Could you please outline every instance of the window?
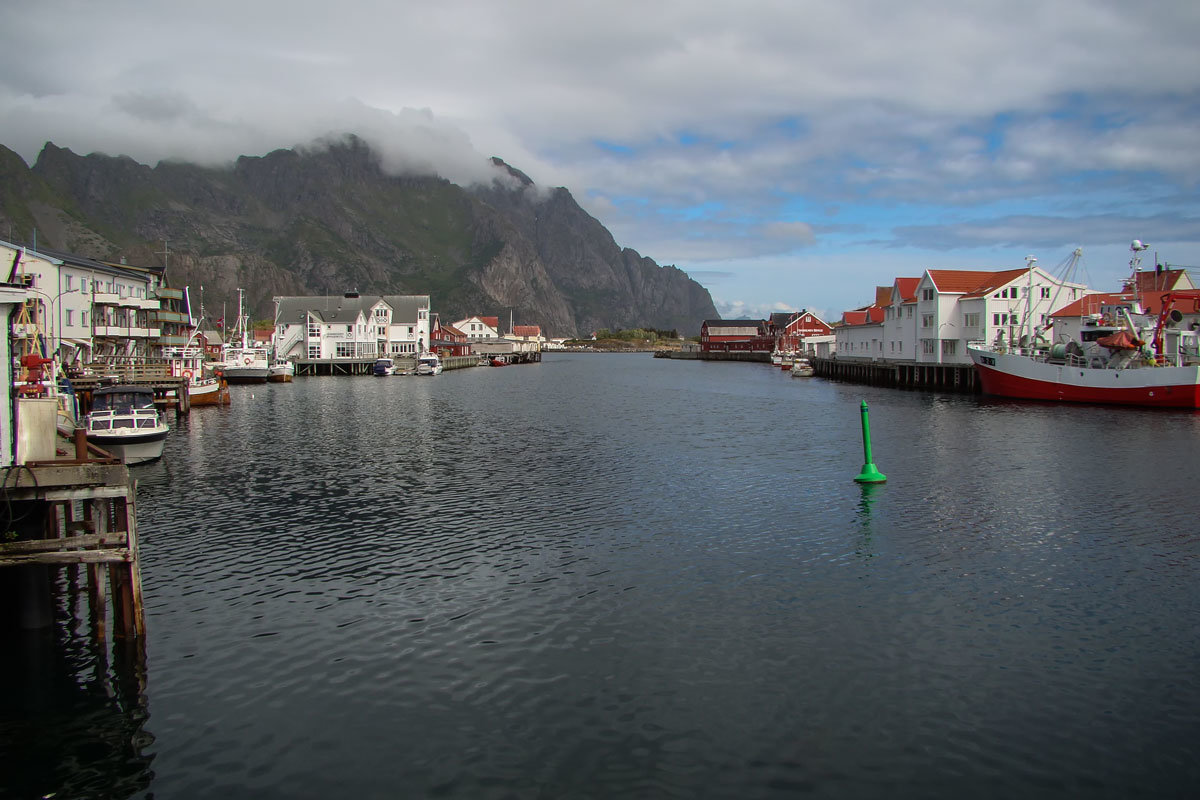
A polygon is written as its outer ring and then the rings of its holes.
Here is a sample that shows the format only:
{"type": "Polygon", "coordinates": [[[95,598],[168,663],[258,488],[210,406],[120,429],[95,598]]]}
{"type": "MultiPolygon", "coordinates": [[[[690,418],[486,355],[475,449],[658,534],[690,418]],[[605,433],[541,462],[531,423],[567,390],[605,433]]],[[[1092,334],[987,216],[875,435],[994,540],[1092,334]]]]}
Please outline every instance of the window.
{"type": "Polygon", "coordinates": [[[89,324],[89,312],[86,310],[82,310],[81,315],[80,324],[86,328],[89,324]]]}
{"type": "Polygon", "coordinates": [[[941,344],[942,356],[951,356],[956,354],[957,350],[957,340],[951,339],[942,339],[941,344]]]}
{"type": "Polygon", "coordinates": [[[68,291],[72,289],[73,278],[70,274],[64,276],[64,290],[68,291]]]}
{"type": "Polygon", "coordinates": [[[1015,299],[1019,299],[1019,287],[1011,287],[1011,298],[1015,299]]]}
{"type": "Polygon", "coordinates": [[[931,301],[935,299],[935,290],[927,288],[922,290],[922,301],[931,301]]]}
{"type": "Polygon", "coordinates": [[[993,325],[999,326],[1004,323],[1001,322],[1002,317],[1006,317],[1006,315],[1002,315],[998,313],[993,315],[993,325]]]}
{"type": "Polygon", "coordinates": [[[337,342],[335,346],[335,358],[353,358],[355,355],[355,342],[337,342]]]}
{"type": "Polygon", "coordinates": [[[1049,287],[1041,287],[1040,291],[1040,295],[1042,299],[1048,299],[1051,293],[1049,287]]]}
{"type": "Polygon", "coordinates": [[[933,326],[934,322],[934,314],[922,314],[921,319],[921,324],[922,328],[929,328],[933,326]]]}
{"type": "Polygon", "coordinates": [[[969,313],[964,315],[964,327],[972,328],[973,327],[978,327],[980,323],[980,313],[969,313]]]}
{"type": "Polygon", "coordinates": [[[922,339],[922,350],[925,355],[931,355],[935,353],[935,348],[936,340],[930,339],[922,339]]]}
{"type": "Polygon", "coordinates": [[[320,338],[321,333],[319,325],[310,321],[307,326],[307,336],[310,338],[320,338]]]}
{"type": "Polygon", "coordinates": [[[385,326],[378,326],[376,329],[377,336],[382,337],[386,337],[387,330],[385,326]]]}
{"type": "Polygon", "coordinates": [[[73,325],[73,310],[67,309],[65,313],[65,325],[73,325]]]}
{"type": "Polygon", "coordinates": [[[352,325],[346,325],[346,332],[349,333],[353,333],[353,329],[354,330],[352,325]]]}
{"type": "Polygon", "coordinates": [[[320,352],[321,348],[319,343],[310,343],[308,347],[308,359],[320,359],[320,352]]]}
{"type": "Polygon", "coordinates": [[[913,312],[913,308],[911,305],[907,307],[907,314],[906,316],[911,319],[913,316],[914,310],[913,312]]]}

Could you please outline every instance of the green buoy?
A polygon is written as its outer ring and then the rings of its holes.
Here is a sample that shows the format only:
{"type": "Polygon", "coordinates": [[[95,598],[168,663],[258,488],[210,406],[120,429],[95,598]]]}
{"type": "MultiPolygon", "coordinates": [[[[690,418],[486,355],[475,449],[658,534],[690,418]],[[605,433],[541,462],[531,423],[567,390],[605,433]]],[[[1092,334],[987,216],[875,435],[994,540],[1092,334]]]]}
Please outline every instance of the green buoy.
{"type": "Polygon", "coordinates": [[[887,480],[886,476],[878,471],[873,462],[869,426],[869,417],[867,404],[865,400],[861,402],[862,431],[863,437],[865,461],[861,473],[854,478],[856,482],[869,484],[882,483],[887,480]]]}

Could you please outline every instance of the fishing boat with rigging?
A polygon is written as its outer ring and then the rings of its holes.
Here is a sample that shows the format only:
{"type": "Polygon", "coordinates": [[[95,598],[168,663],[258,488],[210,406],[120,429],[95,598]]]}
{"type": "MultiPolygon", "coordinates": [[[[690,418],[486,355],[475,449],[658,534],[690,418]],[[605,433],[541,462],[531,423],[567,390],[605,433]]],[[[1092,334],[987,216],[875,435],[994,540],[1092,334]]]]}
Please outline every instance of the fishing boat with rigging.
{"type": "Polygon", "coordinates": [[[1157,313],[1150,313],[1139,290],[1140,253],[1148,247],[1136,239],[1133,244],[1131,296],[1110,296],[1100,299],[1096,314],[1087,315],[1076,334],[1057,333],[1053,342],[1046,341],[1041,327],[1032,328],[1014,345],[998,337],[994,343],[970,342],[967,348],[985,394],[1021,399],[1200,409],[1200,353],[1198,347],[1200,292],[1159,292],[1157,313]],[[1186,314],[1194,315],[1188,328],[1181,326],[1186,314]]]}
{"type": "Polygon", "coordinates": [[[243,300],[244,290],[238,288],[239,302],[237,320],[228,340],[222,348],[222,359],[219,368],[228,383],[263,383],[267,381],[270,365],[268,348],[264,345],[253,341],[249,321],[249,316],[243,312],[243,300]]]}

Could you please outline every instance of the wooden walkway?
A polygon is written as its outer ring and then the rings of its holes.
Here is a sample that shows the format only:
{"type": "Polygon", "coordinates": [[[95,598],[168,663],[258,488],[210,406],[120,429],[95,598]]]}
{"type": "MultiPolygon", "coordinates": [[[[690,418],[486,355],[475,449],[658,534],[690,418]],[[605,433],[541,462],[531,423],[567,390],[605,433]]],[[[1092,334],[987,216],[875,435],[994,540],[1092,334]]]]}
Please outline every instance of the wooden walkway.
{"type": "Polygon", "coordinates": [[[111,598],[113,627],[118,638],[138,638],[146,634],[138,556],[134,489],[127,467],[108,458],[94,459],[84,438],[77,434],[75,458],[28,463],[0,469],[0,488],[10,513],[8,540],[0,541],[0,572],[17,574],[20,587],[19,612],[23,627],[45,627],[52,623],[50,609],[53,581],[49,580],[48,569],[66,569],[68,589],[77,589],[79,567],[84,567],[92,628],[97,641],[106,640],[108,624],[108,603],[111,598]]]}

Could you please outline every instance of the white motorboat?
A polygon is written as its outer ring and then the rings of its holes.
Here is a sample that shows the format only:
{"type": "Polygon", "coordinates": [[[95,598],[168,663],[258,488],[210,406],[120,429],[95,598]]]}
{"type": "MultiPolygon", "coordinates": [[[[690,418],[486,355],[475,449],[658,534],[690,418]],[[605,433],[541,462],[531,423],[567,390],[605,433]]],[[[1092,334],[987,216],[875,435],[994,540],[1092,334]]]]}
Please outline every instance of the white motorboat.
{"type": "Polygon", "coordinates": [[[373,374],[376,376],[390,376],[396,374],[396,369],[394,359],[387,357],[378,358],[373,367],[373,374]]]}
{"type": "Polygon", "coordinates": [[[267,378],[268,382],[292,382],[295,370],[294,364],[290,361],[286,359],[277,358],[273,360],[268,368],[267,378]]]}
{"type": "Polygon", "coordinates": [[[85,418],[86,435],[89,441],[112,454],[128,465],[156,460],[161,457],[169,429],[162,414],[155,405],[153,391],[146,386],[119,385],[97,389],[92,395],[92,408],[85,418]]]}
{"type": "Polygon", "coordinates": [[[814,375],[815,370],[808,358],[802,357],[795,357],[793,361],[790,369],[792,377],[810,377],[814,375]]]}
{"type": "Polygon", "coordinates": [[[437,375],[442,373],[443,369],[439,356],[435,353],[430,353],[426,352],[421,354],[417,361],[417,375],[437,375]]]}

